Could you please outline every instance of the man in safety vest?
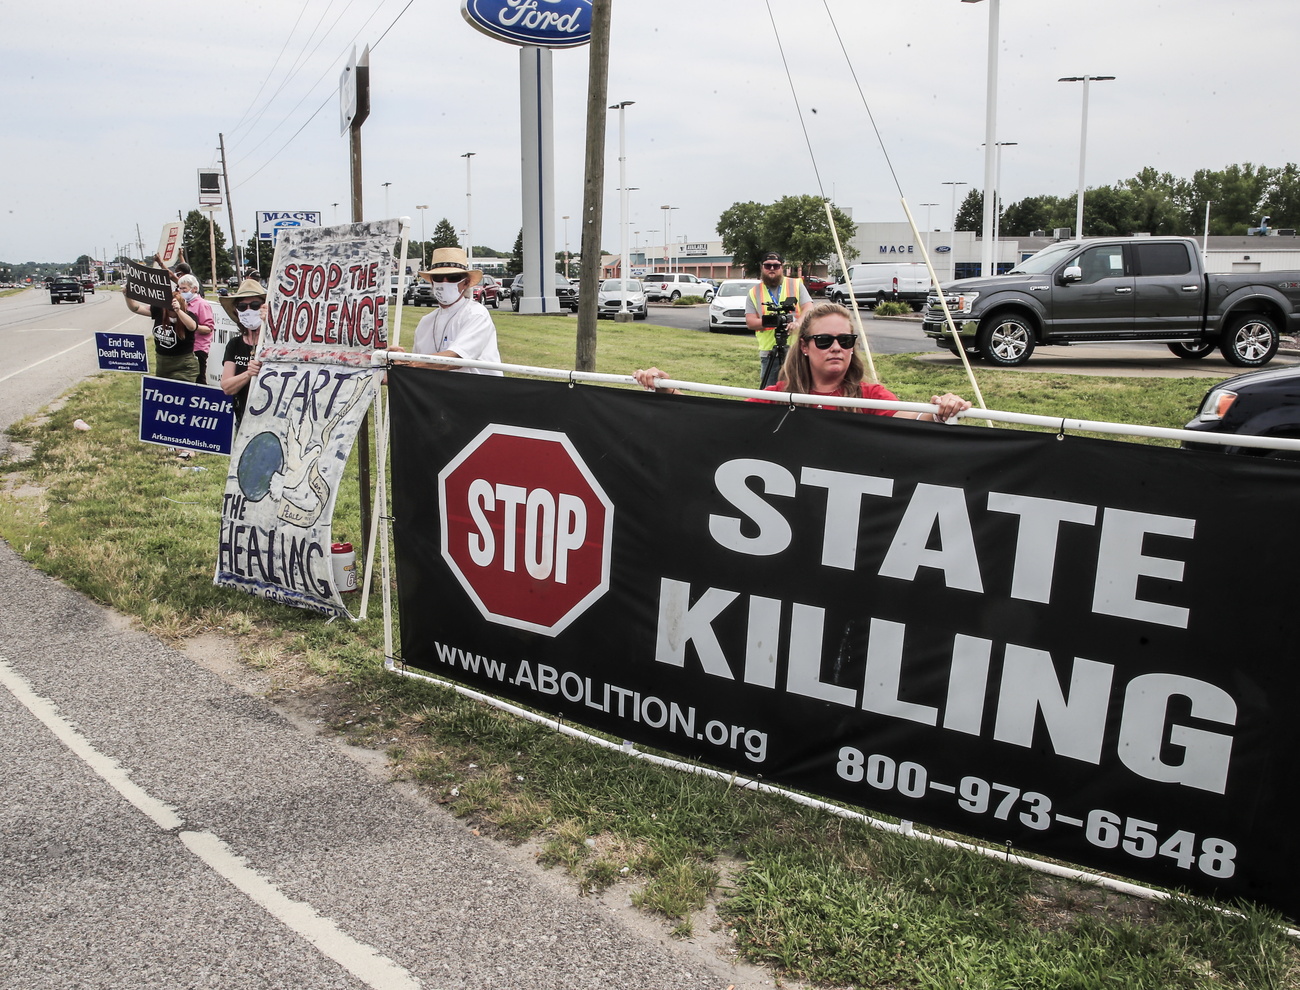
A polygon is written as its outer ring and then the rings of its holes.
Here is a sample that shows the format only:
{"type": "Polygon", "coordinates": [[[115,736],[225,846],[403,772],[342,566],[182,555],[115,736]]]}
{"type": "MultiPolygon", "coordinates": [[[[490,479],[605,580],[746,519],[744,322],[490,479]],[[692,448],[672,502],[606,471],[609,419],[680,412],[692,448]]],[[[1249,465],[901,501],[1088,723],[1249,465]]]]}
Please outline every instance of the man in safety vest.
{"type": "Polygon", "coordinates": [[[756,334],[760,355],[760,388],[779,381],[780,367],[771,367],[781,358],[775,348],[777,343],[774,317],[788,313],[791,319],[787,330],[797,337],[799,320],[804,309],[811,304],[811,298],[805,283],[799,279],[784,276],[784,259],[778,252],[768,252],[763,256],[761,264],[761,281],[748,292],[746,304],[746,326],[756,334]]]}

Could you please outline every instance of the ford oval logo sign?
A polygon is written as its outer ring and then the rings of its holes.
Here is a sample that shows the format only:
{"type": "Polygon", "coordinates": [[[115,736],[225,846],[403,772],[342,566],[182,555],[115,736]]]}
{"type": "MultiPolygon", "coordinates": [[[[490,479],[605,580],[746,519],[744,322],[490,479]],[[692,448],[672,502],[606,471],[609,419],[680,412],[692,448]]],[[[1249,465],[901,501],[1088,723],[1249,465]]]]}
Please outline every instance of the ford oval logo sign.
{"type": "Polygon", "coordinates": [[[936,253],[947,253],[952,250],[951,246],[946,245],[942,245],[935,248],[936,253]]]}
{"type": "Polygon", "coordinates": [[[577,47],[589,43],[591,32],[592,0],[462,0],[462,14],[472,26],[491,37],[517,45],[553,48],[577,47]]]}

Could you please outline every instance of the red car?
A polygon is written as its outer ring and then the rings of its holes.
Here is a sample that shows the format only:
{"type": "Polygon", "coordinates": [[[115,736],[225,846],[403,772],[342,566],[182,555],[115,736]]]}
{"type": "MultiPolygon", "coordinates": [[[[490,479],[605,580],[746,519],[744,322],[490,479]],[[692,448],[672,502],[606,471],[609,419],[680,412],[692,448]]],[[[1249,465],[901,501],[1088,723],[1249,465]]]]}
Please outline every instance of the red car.
{"type": "Polygon", "coordinates": [[[499,307],[503,295],[500,284],[493,276],[484,275],[480,283],[472,289],[473,300],[495,309],[499,307]]]}
{"type": "Polygon", "coordinates": [[[811,295],[818,296],[824,295],[827,289],[835,283],[833,279],[820,276],[811,275],[802,277],[811,295]]]}

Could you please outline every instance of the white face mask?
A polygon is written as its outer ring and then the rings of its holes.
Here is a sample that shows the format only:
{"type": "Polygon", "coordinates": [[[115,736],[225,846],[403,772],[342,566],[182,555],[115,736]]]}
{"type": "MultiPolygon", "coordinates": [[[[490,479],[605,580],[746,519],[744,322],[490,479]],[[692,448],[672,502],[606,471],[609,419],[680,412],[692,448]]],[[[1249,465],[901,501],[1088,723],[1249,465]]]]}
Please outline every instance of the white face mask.
{"type": "Polygon", "coordinates": [[[261,324],[261,319],[260,310],[247,309],[238,312],[238,319],[240,324],[244,329],[251,330],[257,329],[261,324]]]}
{"type": "Polygon", "coordinates": [[[445,282],[433,283],[433,289],[436,300],[443,306],[449,306],[453,304],[461,297],[462,291],[461,283],[445,282]]]}
{"type": "Polygon", "coordinates": [[[189,291],[183,291],[182,295],[184,299],[187,303],[191,301],[196,297],[196,293],[189,291]]]}

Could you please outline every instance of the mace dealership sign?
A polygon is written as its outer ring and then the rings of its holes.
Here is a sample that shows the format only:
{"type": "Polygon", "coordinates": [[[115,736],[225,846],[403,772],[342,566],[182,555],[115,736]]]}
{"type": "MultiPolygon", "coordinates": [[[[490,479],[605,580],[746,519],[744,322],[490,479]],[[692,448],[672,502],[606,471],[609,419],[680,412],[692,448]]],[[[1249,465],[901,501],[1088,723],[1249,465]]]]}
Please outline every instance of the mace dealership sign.
{"type": "Polygon", "coordinates": [[[1300,516],[1274,512],[1266,531],[1241,528],[1257,506],[1294,503],[1300,472],[1294,463],[970,425],[951,427],[869,415],[394,367],[389,375],[393,422],[421,425],[393,431],[394,504],[403,663],[613,735],[752,777],[1107,872],[1221,897],[1246,897],[1300,915],[1300,848],[1291,840],[1300,805],[1296,779],[1299,611],[1283,606],[1242,610],[1232,587],[1287,588],[1300,539],[1300,516]]]}
{"type": "Polygon", "coordinates": [[[590,42],[592,9],[590,0],[462,0],[462,14],[473,27],[495,39],[518,45],[551,48],[577,47],[590,42]]]}

